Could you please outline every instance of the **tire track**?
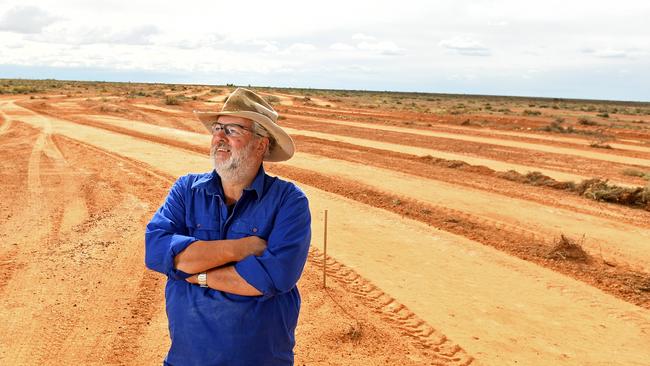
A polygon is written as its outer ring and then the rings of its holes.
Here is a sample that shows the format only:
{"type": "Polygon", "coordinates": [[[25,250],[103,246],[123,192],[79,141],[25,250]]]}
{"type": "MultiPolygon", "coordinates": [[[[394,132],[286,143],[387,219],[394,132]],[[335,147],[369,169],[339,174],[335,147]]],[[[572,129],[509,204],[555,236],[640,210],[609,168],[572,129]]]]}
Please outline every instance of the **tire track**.
{"type": "Polygon", "coordinates": [[[4,289],[15,273],[22,269],[25,265],[24,263],[18,262],[18,249],[10,249],[9,250],[0,254],[0,294],[2,294],[4,289]]]}
{"type": "MultiPolygon", "coordinates": [[[[133,294],[127,302],[127,306],[123,310],[123,322],[110,340],[110,354],[97,354],[96,359],[102,357],[108,357],[109,361],[122,364],[131,364],[142,351],[142,344],[140,338],[145,328],[149,326],[157,311],[162,304],[160,304],[163,288],[161,277],[141,266],[141,277],[134,291],[128,291],[133,294]]],[[[166,191],[165,187],[173,184],[174,178],[168,175],[155,171],[144,164],[71,138],[58,135],[57,140],[63,141],[67,144],[94,154],[102,156],[102,160],[113,166],[120,166],[124,169],[132,172],[141,180],[145,180],[149,183],[160,187],[157,195],[162,195],[166,191]]],[[[104,225],[101,220],[108,220],[112,217],[119,217],[119,213],[125,209],[118,209],[116,214],[103,215],[92,227],[106,226],[115,227],[121,225],[132,225],[132,220],[122,218],[118,219],[124,224],[116,224],[104,225]]],[[[148,202],[153,208],[159,203],[149,198],[148,202]]],[[[98,236],[88,234],[92,237],[98,236]]]]}
{"type": "Polygon", "coordinates": [[[439,331],[432,327],[404,305],[400,303],[394,298],[348,267],[330,256],[324,257],[323,252],[311,246],[309,254],[309,261],[322,269],[326,261],[327,265],[326,273],[360,300],[363,304],[372,309],[385,321],[400,330],[402,334],[410,339],[417,348],[431,350],[434,354],[432,362],[436,364],[449,365],[476,365],[474,358],[470,356],[458,345],[454,343],[439,331]]]}
{"type": "MultiPolygon", "coordinates": [[[[0,135],[1,135],[7,132],[11,126],[12,122],[11,120],[7,118],[5,114],[1,111],[0,112],[0,122],[2,122],[2,124],[0,126],[0,135]]],[[[1,105],[0,107],[1,109],[1,105]]]]}
{"type": "MultiPolygon", "coordinates": [[[[81,360],[88,351],[87,344],[93,338],[87,338],[83,330],[93,326],[89,321],[98,317],[96,311],[84,311],[96,299],[113,292],[79,277],[102,278],[96,274],[107,266],[112,267],[117,256],[108,255],[117,242],[124,240],[124,232],[120,229],[141,221],[130,217],[130,213],[135,211],[131,205],[117,200],[98,202],[109,209],[99,215],[94,213],[89,217],[71,214],[67,224],[73,230],[59,232],[59,228],[72,202],[69,197],[84,197],[93,206],[93,196],[106,196],[110,192],[101,191],[102,182],[94,179],[90,185],[82,183],[92,178],[84,172],[76,174],[81,167],[69,165],[60,148],[65,146],[65,138],[40,132],[34,135],[34,143],[28,151],[29,178],[31,193],[27,198],[29,209],[16,217],[29,223],[29,246],[21,246],[13,252],[3,253],[0,259],[0,273],[15,271],[28,264],[3,302],[1,312],[5,321],[1,333],[14,335],[12,340],[2,336],[2,349],[11,350],[0,355],[0,363],[15,364],[33,364],[68,363],[81,360]],[[43,239],[33,235],[34,223],[40,216],[47,218],[50,231],[44,231],[44,221],[40,222],[43,239]],[[17,315],[5,319],[5,310],[16,308],[17,315]],[[33,288],[33,278],[38,278],[39,289],[33,288]],[[19,262],[18,258],[29,256],[29,261],[19,262]],[[39,199],[42,205],[35,206],[34,199],[39,199]],[[95,191],[88,194],[88,187],[95,191]],[[56,202],[52,206],[46,202],[56,202]],[[70,290],[77,293],[67,294],[70,290]]],[[[141,266],[144,277],[134,298],[133,309],[127,313],[152,318],[149,314],[155,307],[147,306],[151,300],[152,291],[162,291],[157,280],[141,266]]],[[[115,345],[127,346],[136,355],[139,350],[130,345],[147,321],[132,321],[123,335],[131,339],[116,338],[115,345]]],[[[128,163],[121,159],[114,165],[105,155],[94,161],[104,161],[102,172],[110,177],[110,168],[119,164],[141,171],[143,165],[128,163]]],[[[73,159],[87,158],[89,150],[78,150],[73,159]]],[[[113,359],[118,363],[123,363],[129,353],[122,353],[113,359]]],[[[105,338],[93,352],[111,345],[105,338]]],[[[132,242],[138,249],[141,238],[136,232],[137,240],[132,242]]],[[[5,291],[8,279],[0,277],[5,291]]],[[[139,257],[130,255],[128,260],[137,261],[139,257]]],[[[124,179],[123,174],[112,175],[124,179]]],[[[99,356],[90,363],[103,359],[99,356]]],[[[106,309],[115,309],[109,305],[106,309]]]]}

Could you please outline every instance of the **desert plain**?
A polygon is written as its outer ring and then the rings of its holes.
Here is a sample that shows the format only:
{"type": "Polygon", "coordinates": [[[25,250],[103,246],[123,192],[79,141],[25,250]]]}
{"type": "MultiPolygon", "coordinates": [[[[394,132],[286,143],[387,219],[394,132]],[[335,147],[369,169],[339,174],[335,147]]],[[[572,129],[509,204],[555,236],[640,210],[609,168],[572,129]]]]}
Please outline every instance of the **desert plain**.
{"type": "MultiPolygon", "coordinates": [[[[313,221],[311,251],[299,286],[303,303],[297,331],[296,365],[650,365],[650,103],[515,97],[250,87],[266,97],[280,114],[279,124],[289,132],[297,146],[297,154],[288,162],[264,164],[267,172],[295,182],[308,194],[313,221]],[[327,255],[324,254],[324,211],[327,210],[327,255]]],[[[193,115],[192,110],[219,110],[233,85],[216,86],[58,81],[0,80],[0,363],[4,365],[160,365],[169,345],[163,293],[165,278],[144,268],[144,228],[177,177],[188,173],[210,171],[209,134],[193,115]]]]}

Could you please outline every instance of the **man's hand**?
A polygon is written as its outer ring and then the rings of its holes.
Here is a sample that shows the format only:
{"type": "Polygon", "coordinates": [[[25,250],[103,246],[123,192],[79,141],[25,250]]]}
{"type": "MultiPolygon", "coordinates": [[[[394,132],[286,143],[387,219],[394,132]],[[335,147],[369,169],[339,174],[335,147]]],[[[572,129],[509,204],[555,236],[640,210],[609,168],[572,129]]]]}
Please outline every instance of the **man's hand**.
{"type": "Polygon", "coordinates": [[[239,261],[250,255],[260,256],[266,248],[267,244],[266,240],[256,236],[249,236],[236,240],[233,244],[232,249],[235,254],[235,261],[239,261]]]}
{"type": "Polygon", "coordinates": [[[186,278],[185,280],[190,283],[193,284],[198,284],[198,274],[197,276],[196,274],[186,278]]]}
{"type": "MultiPolygon", "coordinates": [[[[236,271],[233,265],[228,265],[207,271],[207,283],[209,288],[234,294],[245,296],[260,296],[262,293],[243,279],[236,271]]],[[[198,284],[198,275],[193,275],[185,279],[187,282],[193,284],[198,284]]]]}

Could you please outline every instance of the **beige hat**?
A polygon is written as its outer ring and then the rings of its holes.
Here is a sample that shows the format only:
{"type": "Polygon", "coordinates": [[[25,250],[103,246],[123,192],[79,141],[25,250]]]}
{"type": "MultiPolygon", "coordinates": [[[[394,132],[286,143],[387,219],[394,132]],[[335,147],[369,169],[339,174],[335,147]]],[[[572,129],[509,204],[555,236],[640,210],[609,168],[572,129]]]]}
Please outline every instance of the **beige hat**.
{"type": "Polygon", "coordinates": [[[248,89],[242,88],[238,88],[228,96],[220,112],[206,112],[194,111],[194,113],[210,132],[212,125],[220,115],[228,115],[246,118],[257,122],[268,131],[275,141],[268,155],[263,159],[266,161],[275,162],[288,160],[293,156],[295,149],[295,145],[292,139],[277,123],[278,114],[266,100],[248,89]]]}

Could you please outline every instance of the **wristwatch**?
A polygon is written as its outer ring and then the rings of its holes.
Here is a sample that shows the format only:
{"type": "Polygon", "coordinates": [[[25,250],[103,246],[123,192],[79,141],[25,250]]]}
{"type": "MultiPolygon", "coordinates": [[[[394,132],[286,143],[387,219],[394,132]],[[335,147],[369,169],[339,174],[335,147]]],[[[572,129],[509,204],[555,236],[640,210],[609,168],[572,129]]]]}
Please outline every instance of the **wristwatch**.
{"type": "Polygon", "coordinates": [[[197,277],[198,283],[200,286],[201,287],[208,287],[207,280],[207,273],[205,272],[201,272],[203,273],[199,273],[197,277]]]}

